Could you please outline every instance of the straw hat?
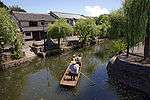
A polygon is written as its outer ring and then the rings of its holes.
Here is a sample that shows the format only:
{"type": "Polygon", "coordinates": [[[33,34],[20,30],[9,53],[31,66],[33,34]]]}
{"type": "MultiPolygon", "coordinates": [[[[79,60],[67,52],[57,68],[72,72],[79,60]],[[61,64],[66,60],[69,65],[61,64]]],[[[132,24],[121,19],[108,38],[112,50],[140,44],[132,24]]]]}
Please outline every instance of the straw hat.
{"type": "Polygon", "coordinates": [[[76,64],[76,62],[75,61],[71,61],[71,64],[76,64]]]}

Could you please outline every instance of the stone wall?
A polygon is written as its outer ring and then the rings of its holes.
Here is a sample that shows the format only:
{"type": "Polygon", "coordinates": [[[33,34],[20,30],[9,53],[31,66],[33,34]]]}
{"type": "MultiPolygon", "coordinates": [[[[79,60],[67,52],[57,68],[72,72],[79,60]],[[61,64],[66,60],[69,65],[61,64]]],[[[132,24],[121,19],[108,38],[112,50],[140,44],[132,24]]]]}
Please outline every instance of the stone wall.
{"type": "Polygon", "coordinates": [[[36,58],[34,57],[27,57],[29,58],[25,57],[17,60],[15,60],[3,63],[0,67],[0,70],[3,71],[4,71],[10,68],[19,68],[26,65],[30,63],[32,59],[36,58]]]}
{"type": "Polygon", "coordinates": [[[137,89],[144,92],[145,93],[150,96],[150,66],[139,64],[128,62],[119,58],[120,57],[113,57],[110,61],[107,66],[107,70],[108,70],[109,77],[116,79],[122,83],[126,85],[137,89]]]}

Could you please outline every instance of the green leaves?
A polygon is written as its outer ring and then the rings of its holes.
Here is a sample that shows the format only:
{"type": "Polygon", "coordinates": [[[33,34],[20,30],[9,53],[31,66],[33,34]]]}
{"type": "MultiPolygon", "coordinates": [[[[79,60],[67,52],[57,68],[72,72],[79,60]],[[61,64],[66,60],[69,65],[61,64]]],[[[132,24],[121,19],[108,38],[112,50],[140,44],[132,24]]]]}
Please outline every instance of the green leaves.
{"type": "Polygon", "coordinates": [[[127,18],[127,23],[128,21],[127,27],[128,25],[127,30],[128,34],[130,38],[129,38],[131,42],[132,45],[137,44],[135,43],[139,42],[139,39],[140,41],[142,37],[143,38],[146,32],[146,28],[148,16],[148,12],[150,9],[148,8],[150,5],[150,1],[148,0],[127,0],[127,1],[124,5],[124,9],[125,15],[127,18]]]}
{"type": "Polygon", "coordinates": [[[51,38],[57,38],[58,40],[58,48],[60,48],[60,38],[64,38],[65,36],[69,35],[73,32],[73,28],[68,24],[66,20],[61,18],[62,19],[58,19],[54,24],[49,24],[48,29],[48,37],[51,38]]]}
{"type": "Polygon", "coordinates": [[[73,31],[72,27],[69,25],[65,19],[59,19],[53,24],[49,24],[48,31],[48,36],[52,38],[62,38],[66,36],[71,34],[73,31]]]}
{"type": "Polygon", "coordinates": [[[101,37],[107,37],[109,35],[109,31],[107,30],[109,30],[111,26],[110,19],[110,15],[101,15],[96,19],[96,23],[98,26],[97,27],[98,31],[98,35],[101,37]]]}
{"type": "Polygon", "coordinates": [[[110,21],[111,25],[110,24],[111,27],[109,29],[109,34],[110,38],[116,38],[114,39],[122,37],[126,37],[127,22],[126,17],[125,17],[123,9],[121,8],[122,9],[118,9],[118,10],[111,13],[110,17],[110,21]]]}
{"type": "Polygon", "coordinates": [[[74,28],[75,32],[80,36],[80,40],[85,43],[86,41],[90,39],[90,37],[92,37],[96,35],[97,31],[96,24],[95,25],[95,20],[93,19],[81,19],[79,20],[78,20],[74,28]]]}
{"type": "Polygon", "coordinates": [[[110,19],[110,15],[103,15],[99,16],[99,17],[97,21],[98,26],[99,25],[98,29],[99,31],[99,35],[103,37],[105,37],[109,35],[109,30],[111,26],[110,19]]]}
{"type": "Polygon", "coordinates": [[[126,49],[127,45],[124,41],[120,40],[115,40],[117,41],[113,41],[112,50],[112,52],[117,54],[120,53],[126,49]]]}
{"type": "Polygon", "coordinates": [[[19,28],[12,18],[8,11],[4,8],[0,8],[0,37],[3,37],[3,42],[8,45],[11,45],[13,47],[13,51],[12,52],[15,59],[17,59],[21,57],[21,50],[23,42],[23,37],[21,32],[17,30],[19,29],[19,28]]]}
{"type": "Polygon", "coordinates": [[[0,8],[0,36],[4,38],[5,45],[6,44],[10,44],[14,42],[16,38],[16,33],[18,28],[15,22],[12,20],[10,15],[8,11],[4,8],[0,8]]]}

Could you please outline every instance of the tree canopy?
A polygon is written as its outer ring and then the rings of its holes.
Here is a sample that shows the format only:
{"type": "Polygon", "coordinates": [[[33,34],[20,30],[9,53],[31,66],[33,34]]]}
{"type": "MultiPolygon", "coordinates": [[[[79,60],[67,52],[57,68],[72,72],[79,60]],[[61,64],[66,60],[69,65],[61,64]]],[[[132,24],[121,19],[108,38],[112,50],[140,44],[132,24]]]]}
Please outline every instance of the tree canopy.
{"type": "Polygon", "coordinates": [[[117,10],[112,12],[110,15],[109,21],[110,21],[109,36],[111,38],[116,38],[114,39],[122,37],[123,38],[124,37],[125,39],[126,35],[126,31],[127,23],[126,18],[124,14],[124,12],[122,8],[121,8],[117,10]]]}
{"type": "Polygon", "coordinates": [[[0,0],[0,5],[1,9],[2,7],[6,9],[10,9],[1,1],[0,0]]]}
{"type": "Polygon", "coordinates": [[[127,27],[128,25],[127,29],[129,40],[131,40],[130,44],[135,44],[145,36],[145,48],[144,55],[148,57],[150,57],[150,41],[149,43],[150,39],[150,1],[148,0],[126,0],[125,4],[124,5],[124,11],[127,18],[127,27]]]}
{"type": "Polygon", "coordinates": [[[4,8],[0,8],[0,36],[3,37],[5,44],[9,44],[14,42],[16,38],[16,31],[18,28],[17,24],[12,20],[11,16],[8,11],[4,8]]]}
{"type": "Polygon", "coordinates": [[[21,53],[20,49],[22,48],[23,38],[21,33],[20,32],[19,28],[12,18],[11,17],[10,13],[4,8],[0,8],[0,37],[2,37],[2,41],[4,42],[4,45],[11,45],[13,47],[13,51],[12,52],[15,56],[17,55],[17,57],[14,58],[20,58],[21,55],[19,54],[21,53]],[[15,52],[16,54],[14,54],[15,52]]]}
{"type": "Polygon", "coordinates": [[[96,23],[98,26],[97,25],[98,31],[98,35],[102,37],[107,37],[109,34],[109,30],[111,26],[110,19],[110,15],[109,15],[103,14],[105,15],[101,15],[96,19],[96,23]]]}
{"type": "Polygon", "coordinates": [[[60,48],[60,38],[64,38],[65,36],[69,35],[73,32],[73,28],[69,25],[65,19],[59,18],[61,19],[59,19],[53,24],[49,24],[48,29],[48,37],[51,38],[57,38],[58,40],[58,45],[60,48]]]}
{"type": "Polygon", "coordinates": [[[83,44],[85,43],[91,38],[96,35],[97,31],[96,24],[95,25],[95,20],[93,19],[81,19],[79,20],[78,20],[74,28],[75,32],[80,36],[80,39],[83,44]]]}

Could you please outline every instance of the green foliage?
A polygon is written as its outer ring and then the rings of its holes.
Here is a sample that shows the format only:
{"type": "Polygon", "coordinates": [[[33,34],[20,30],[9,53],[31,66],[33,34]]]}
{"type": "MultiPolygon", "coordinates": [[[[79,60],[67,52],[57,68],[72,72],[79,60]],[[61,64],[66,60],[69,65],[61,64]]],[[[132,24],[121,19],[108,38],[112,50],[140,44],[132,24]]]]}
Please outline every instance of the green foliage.
{"type": "Polygon", "coordinates": [[[114,11],[109,15],[103,15],[99,16],[96,20],[96,24],[99,26],[97,26],[98,30],[98,33],[100,37],[106,37],[110,38],[115,39],[122,37],[124,37],[126,33],[125,28],[126,30],[126,16],[125,18],[124,13],[122,7],[121,9],[119,9],[115,11],[114,11]]]}
{"type": "Polygon", "coordinates": [[[12,20],[11,16],[8,11],[4,8],[0,8],[0,37],[4,37],[3,38],[4,45],[11,45],[13,49],[12,53],[14,53],[12,54],[17,56],[14,58],[18,58],[21,57],[21,50],[23,42],[23,37],[21,32],[20,34],[20,30],[17,29],[19,29],[16,23],[12,20]]]}
{"type": "Polygon", "coordinates": [[[147,23],[148,19],[147,21],[148,17],[148,12],[150,12],[149,10],[150,6],[150,1],[148,0],[127,0],[125,4],[124,5],[124,9],[125,15],[127,18],[127,23],[128,21],[127,27],[128,25],[127,30],[129,37],[129,39],[128,39],[131,46],[137,44],[135,43],[139,42],[139,40],[143,40],[143,38],[146,32],[147,23]]]}
{"type": "Polygon", "coordinates": [[[12,42],[13,47],[12,54],[12,58],[17,59],[21,58],[22,56],[23,58],[23,51],[22,53],[21,49],[23,45],[24,40],[23,39],[23,34],[19,32],[18,31],[17,35],[16,39],[17,38],[13,44],[12,42]]]}
{"type": "Polygon", "coordinates": [[[27,11],[17,5],[12,5],[14,6],[9,6],[9,9],[13,11],[21,12],[25,12],[27,11]]]}
{"type": "Polygon", "coordinates": [[[100,44],[100,48],[99,49],[95,54],[98,58],[100,58],[101,61],[104,62],[108,60],[108,59],[114,55],[114,53],[112,51],[113,44],[112,40],[105,40],[104,42],[100,44]]]}
{"type": "Polygon", "coordinates": [[[117,54],[118,54],[125,50],[126,48],[126,43],[124,41],[120,40],[108,40],[104,41],[104,42],[100,44],[100,46],[99,50],[94,54],[102,60],[100,61],[104,61],[104,62],[114,55],[117,54]]]}
{"type": "Polygon", "coordinates": [[[91,39],[89,38],[93,38],[96,34],[97,32],[96,23],[95,25],[95,20],[91,19],[81,19],[79,20],[78,20],[74,28],[75,31],[80,37],[81,42],[84,44],[89,40],[91,39]]]}
{"type": "Polygon", "coordinates": [[[59,19],[52,25],[51,23],[49,26],[48,31],[49,35],[48,33],[49,37],[54,38],[62,38],[66,36],[71,34],[73,31],[72,27],[69,25],[65,19],[59,19]]]}
{"type": "Polygon", "coordinates": [[[14,51],[12,55],[12,58],[15,59],[20,59],[21,57],[21,52],[19,51],[14,51]]]}
{"type": "Polygon", "coordinates": [[[144,58],[149,58],[150,56],[150,45],[149,47],[150,41],[149,43],[150,37],[150,0],[127,0],[124,5],[124,11],[127,18],[128,26],[127,24],[128,39],[127,39],[129,46],[127,47],[135,45],[143,40],[144,40],[144,36],[145,38],[145,42],[144,46],[145,44],[144,51],[144,58]]]}
{"type": "Polygon", "coordinates": [[[3,8],[7,9],[8,10],[9,9],[1,0],[0,3],[0,7],[3,8]]]}
{"type": "MultiPolygon", "coordinates": [[[[48,37],[51,38],[57,38],[59,41],[60,38],[64,38],[65,36],[69,35],[73,32],[73,28],[68,24],[66,20],[61,18],[62,19],[58,19],[54,24],[49,24],[48,29],[48,37]]],[[[58,43],[59,45],[60,48],[60,43],[58,43]]]]}
{"type": "Polygon", "coordinates": [[[18,28],[16,24],[11,18],[11,16],[8,11],[4,8],[0,8],[0,36],[4,38],[4,43],[6,44],[10,44],[15,42],[16,38],[16,32],[18,28]]]}
{"type": "Polygon", "coordinates": [[[118,38],[122,37],[126,37],[126,33],[127,23],[126,17],[125,17],[123,9],[121,8],[122,9],[118,9],[118,10],[111,13],[110,17],[110,21],[111,25],[110,24],[111,27],[109,29],[109,38],[117,39],[118,38]]]}
{"type": "Polygon", "coordinates": [[[101,15],[96,19],[96,23],[98,26],[97,27],[98,31],[98,35],[101,37],[105,37],[108,36],[109,32],[110,31],[108,31],[111,26],[110,21],[110,15],[101,15]]]}
{"type": "Polygon", "coordinates": [[[97,36],[101,37],[105,37],[104,36],[102,29],[102,26],[101,25],[97,25],[96,27],[97,31],[97,36]]]}
{"type": "Polygon", "coordinates": [[[126,49],[127,46],[125,42],[121,40],[116,40],[118,41],[113,41],[112,52],[114,53],[118,53],[116,54],[121,53],[126,49]]]}

